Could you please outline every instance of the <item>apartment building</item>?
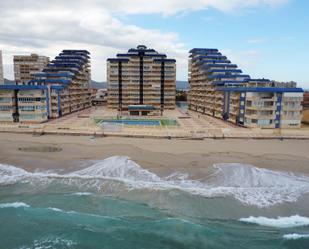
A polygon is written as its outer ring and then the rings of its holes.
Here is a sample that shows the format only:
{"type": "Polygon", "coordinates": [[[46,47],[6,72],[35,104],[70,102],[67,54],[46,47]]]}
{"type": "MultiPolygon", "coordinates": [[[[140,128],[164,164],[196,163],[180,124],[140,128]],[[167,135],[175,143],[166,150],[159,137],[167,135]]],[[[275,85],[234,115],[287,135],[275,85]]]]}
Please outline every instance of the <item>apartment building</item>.
{"type": "Polygon", "coordinates": [[[57,118],[76,111],[90,107],[91,103],[89,86],[91,78],[89,51],[83,50],[63,50],[60,54],[43,69],[43,71],[34,75],[34,79],[30,80],[26,85],[4,85],[0,86],[0,121],[9,122],[42,123],[52,118],[57,118]]]}
{"type": "Polygon", "coordinates": [[[304,93],[303,106],[303,117],[302,122],[308,124],[309,124],[309,91],[308,91],[304,93]]]}
{"type": "Polygon", "coordinates": [[[3,63],[2,56],[2,52],[0,49],[0,85],[3,84],[4,84],[4,76],[3,63]]]}
{"type": "Polygon", "coordinates": [[[45,86],[38,86],[16,85],[0,85],[0,122],[23,122],[40,123],[48,120],[48,102],[49,101],[48,94],[48,88],[45,86]]]}
{"type": "Polygon", "coordinates": [[[120,114],[135,115],[162,115],[164,110],[169,109],[175,109],[176,79],[176,63],[175,59],[168,59],[166,55],[159,53],[153,49],[150,49],[143,45],[139,45],[138,47],[129,49],[127,53],[116,54],[116,58],[111,58],[107,59],[107,71],[108,93],[108,108],[117,109],[120,114]]]}
{"type": "Polygon", "coordinates": [[[91,79],[90,60],[89,52],[85,50],[64,50],[52,60],[42,72],[35,75],[35,79],[28,83],[32,85],[45,85],[49,87],[50,91],[50,118],[57,118],[64,115],[87,108],[91,106],[91,93],[89,88],[91,79]]]}
{"type": "Polygon", "coordinates": [[[49,57],[39,55],[35,54],[30,54],[32,55],[18,55],[14,56],[13,60],[14,62],[14,75],[16,84],[21,85],[26,85],[29,81],[34,79],[36,73],[40,72],[46,67],[49,62],[49,57]]]}
{"type": "Polygon", "coordinates": [[[303,90],[296,87],[296,82],[290,82],[284,83],[272,81],[265,79],[251,79],[249,75],[243,74],[241,69],[218,51],[218,49],[205,49],[195,48],[190,51],[189,62],[189,81],[190,87],[188,104],[190,110],[209,115],[229,121],[238,125],[249,127],[276,128],[281,128],[300,127],[302,116],[302,108],[303,90]]]}
{"type": "Polygon", "coordinates": [[[309,91],[308,91],[304,93],[303,104],[303,108],[307,110],[308,108],[309,110],[309,91]]]}

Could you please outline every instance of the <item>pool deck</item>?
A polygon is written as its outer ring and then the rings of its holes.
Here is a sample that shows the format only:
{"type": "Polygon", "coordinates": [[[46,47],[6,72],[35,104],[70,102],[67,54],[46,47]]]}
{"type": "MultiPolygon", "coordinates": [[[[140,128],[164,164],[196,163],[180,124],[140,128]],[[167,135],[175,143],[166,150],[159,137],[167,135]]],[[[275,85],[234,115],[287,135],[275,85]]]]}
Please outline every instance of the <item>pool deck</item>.
{"type": "MultiPolygon", "coordinates": [[[[43,124],[8,124],[0,123],[0,132],[27,133],[38,135],[48,134],[69,135],[102,136],[140,137],[145,138],[167,138],[190,139],[196,139],[213,138],[217,139],[230,138],[257,139],[309,139],[309,127],[298,129],[282,129],[278,130],[272,129],[261,129],[257,128],[253,129],[239,127],[225,121],[208,116],[196,114],[192,112],[186,113],[179,109],[165,111],[163,118],[174,119],[178,122],[179,126],[143,126],[139,125],[135,126],[117,125],[115,126],[111,125],[102,127],[94,122],[94,118],[103,119],[115,119],[117,116],[117,112],[103,107],[93,107],[88,109],[59,118],[43,124]]],[[[152,117],[155,119],[161,119],[161,117],[152,117]]]]}

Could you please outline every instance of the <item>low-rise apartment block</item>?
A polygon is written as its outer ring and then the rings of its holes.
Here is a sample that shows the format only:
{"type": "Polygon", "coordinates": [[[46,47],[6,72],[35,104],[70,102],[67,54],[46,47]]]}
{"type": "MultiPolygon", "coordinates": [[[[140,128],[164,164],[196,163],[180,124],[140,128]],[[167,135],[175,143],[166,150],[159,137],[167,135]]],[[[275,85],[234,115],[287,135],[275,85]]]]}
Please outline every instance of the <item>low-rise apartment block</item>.
{"type": "Polygon", "coordinates": [[[129,49],[127,53],[121,54],[117,54],[116,58],[108,58],[107,63],[108,101],[108,108],[117,109],[121,114],[138,115],[162,115],[163,111],[167,109],[175,109],[176,79],[176,61],[173,59],[168,59],[166,55],[159,53],[153,49],[150,49],[143,45],[141,45],[136,48],[129,49]]]}
{"type": "Polygon", "coordinates": [[[90,107],[91,103],[89,85],[91,79],[89,51],[83,50],[64,50],[60,54],[43,69],[43,71],[34,75],[34,79],[30,80],[26,85],[4,85],[0,86],[0,121],[7,122],[19,122],[40,123],[52,118],[57,118],[70,113],[76,111],[90,107]]]}
{"type": "Polygon", "coordinates": [[[15,85],[2,85],[0,88],[0,122],[23,122],[40,123],[46,121],[48,118],[48,106],[49,102],[48,94],[48,90],[46,86],[37,86],[15,85]]]}
{"type": "Polygon", "coordinates": [[[238,125],[249,127],[276,128],[281,128],[300,127],[302,116],[302,108],[303,90],[296,87],[296,83],[292,82],[283,83],[262,79],[251,79],[249,75],[243,74],[236,64],[232,64],[230,60],[216,49],[203,49],[195,48],[190,51],[189,64],[189,82],[190,86],[189,97],[189,109],[200,113],[209,115],[229,121],[238,125]]]}
{"type": "Polygon", "coordinates": [[[21,85],[26,85],[27,83],[35,78],[35,74],[42,71],[47,65],[49,62],[49,57],[39,55],[35,54],[30,54],[32,55],[18,55],[14,56],[13,60],[14,62],[14,75],[16,84],[21,85]]]}

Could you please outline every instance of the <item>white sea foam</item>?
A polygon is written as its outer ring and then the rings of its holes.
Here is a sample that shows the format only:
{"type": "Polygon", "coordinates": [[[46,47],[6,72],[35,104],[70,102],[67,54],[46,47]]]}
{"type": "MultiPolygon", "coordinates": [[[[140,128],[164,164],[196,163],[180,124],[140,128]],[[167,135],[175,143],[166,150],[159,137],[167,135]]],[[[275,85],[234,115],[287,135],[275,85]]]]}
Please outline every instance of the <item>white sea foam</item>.
{"type": "Polygon", "coordinates": [[[51,237],[46,237],[41,239],[35,240],[33,242],[31,246],[23,246],[18,249],[41,249],[60,248],[74,248],[76,244],[74,241],[68,239],[57,237],[49,236],[51,237]]]}
{"type": "Polygon", "coordinates": [[[0,203],[0,208],[12,208],[27,207],[31,207],[27,204],[22,202],[16,202],[12,203],[0,203]]]}
{"type": "Polygon", "coordinates": [[[27,175],[29,174],[28,172],[20,168],[15,167],[10,165],[0,164],[0,185],[3,184],[12,184],[22,179],[27,175]]]}
{"type": "Polygon", "coordinates": [[[309,238],[309,234],[300,234],[295,233],[291,234],[286,234],[282,237],[285,239],[290,240],[295,240],[300,239],[309,238]]]}
{"type": "MultiPolygon", "coordinates": [[[[88,191],[94,188],[98,191],[106,191],[106,187],[113,191],[119,186],[119,182],[130,189],[147,189],[151,191],[176,189],[205,197],[217,197],[232,196],[243,203],[249,205],[254,205],[260,207],[265,207],[285,202],[295,202],[303,195],[309,192],[309,177],[286,172],[281,172],[258,168],[253,166],[235,163],[223,164],[214,165],[214,172],[203,182],[190,179],[188,175],[175,173],[167,177],[162,178],[151,172],[144,169],[127,157],[118,156],[114,156],[98,162],[87,168],[62,175],[48,172],[41,172],[31,173],[13,166],[5,165],[0,165],[0,184],[10,184],[18,182],[35,183],[36,187],[38,183],[45,184],[56,180],[69,185],[75,184],[79,190],[84,190],[88,191]],[[109,185],[105,185],[108,181],[109,185]]],[[[77,195],[81,195],[82,192],[78,192],[77,195]]]]}
{"type": "Polygon", "coordinates": [[[300,216],[298,215],[293,215],[295,216],[285,217],[272,218],[262,217],[252,217],[252,216],[248,218],[241,218],[240,221],[248,223],[258,224],[259,225],[271,227],[282,228],[287,228],[304,226],[308,226],[309,224],[309,218],[300,216]]]}
{"type": "Polygon", "coordinates": [[[122,179],[130,180],[135,181],[141,181],[139,180],[151,182],[156,181],[160,181],[160,178],[156,175],[142,168],[137,164],[133,161],[126,157],[118,156],[114,156],[98,162],[91,166],[87,168],[71,173],[71,175],[85,176],[89,177],[106,177],[122,179]]]}
{"type": "Polygon", "coordinates": [[[72,193],[72,195],[81,196],[85,196],[94,195],[92,193],[88,192],[75,192],[77,193],[72,193]]]}
{"type": "Polygon", "coordinates": [[[57,212],[65,212],[61,209],[52,207],[48,207],[47,209],[57,212]]]}

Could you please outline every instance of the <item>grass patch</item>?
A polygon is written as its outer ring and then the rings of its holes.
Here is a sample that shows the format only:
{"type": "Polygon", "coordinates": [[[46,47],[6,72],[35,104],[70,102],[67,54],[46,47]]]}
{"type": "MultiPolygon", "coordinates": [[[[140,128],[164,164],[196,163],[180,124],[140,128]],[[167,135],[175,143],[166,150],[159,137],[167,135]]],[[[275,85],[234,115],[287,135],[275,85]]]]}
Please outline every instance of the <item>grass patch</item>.
{"type": "Polygon", "coordinates": [[[176,120],[170,119],[161,119],[160,121],[162,126],[178,126],[178,124],[176,120]]]}

